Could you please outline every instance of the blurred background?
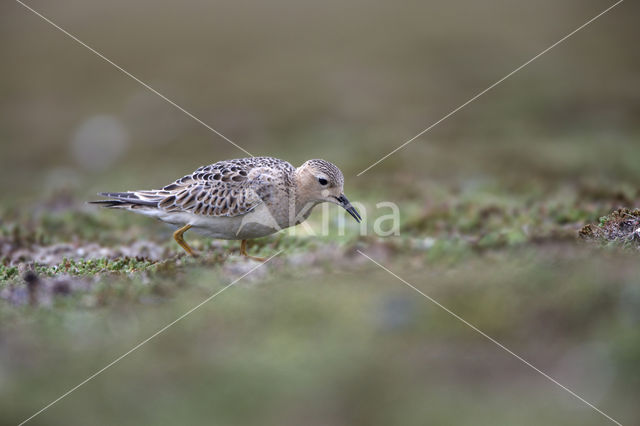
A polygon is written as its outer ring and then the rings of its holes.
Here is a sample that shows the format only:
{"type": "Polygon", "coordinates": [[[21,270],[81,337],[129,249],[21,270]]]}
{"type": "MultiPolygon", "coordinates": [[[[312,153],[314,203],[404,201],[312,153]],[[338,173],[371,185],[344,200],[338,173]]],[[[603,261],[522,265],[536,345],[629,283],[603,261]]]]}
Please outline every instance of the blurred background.
{"type": "MultiPolygon", "coordinates": [[[[599,0],[555,2],[502,1],[404,2],[400,5],[366,1],[325,3],[295,2],[160,2],[30,2],[37,10],[252,153],[279,156],[297,165],[308,158],[328,158],[350,173],[357,173],[610,5],[599,0]]],[[[2,72],[2,153],[3,193],[14,196],[30,188],[54,184],[65,178],[84,184],[155,187],[202,164],[246,155],[17,4],[3,4],[1,41],[5,62],[2,72]],[[125,176],[126,181],[113,183],[113,176],[125,176]]],[[[366,181],[399,170],[415,178],[463,179],[504,175],[533,179],[622,178],[637,179],[638,77],[640,54],[631,41],[638,36],[636,3],[627,2],[590,26],[436,128],[361,179],[349,179],[349,185],[366,185],[366,181]]]]}
{"type": "MultiPolygon", "coordinates": [[[[165,424],[210,422],[224,424],[605,424],[607,420],[355,254],[355,248],[366,251],[488,332],[624,424],[640,422],[635,404],[640,391],[640,289],[636,252],[590,246],[576,240],[578,229],[619,207],[638,207],[640,171],[640,58],[637,2],[627,1],[365,174],[356,174],[612,4],[602,0],[537,1],[505,0],[300,2],[296,1],[247,2],[190,0],[185,2],[66,0],[62,3],[32,0],[30,6],[255,155],[279,156],[297,166],[309,158],[326,158],[344,170],[346,195],[371,207],[385,199],[401,206],[402,236],[383,240],[372,237],[266,240],[257,249],[268,255],[282,243],[291,253],[255,283],[223,297],[168,334],[33,421],[42,424],[165,424]]],[[[19,422],[241,272],[234,265],[190,263],[158,267],[158,259],[178,255],[164,226],[125,213],[97,211],[84,205],[98,191],[159,188],[202,165],[247,155],[13,1],[0,5],[0,219],[3,260],[0,289],[27,290],[21,274],[38,266],[41,275],[56,278],[62,270],[91,284],[40,309],[0,299],[0,413],[9,424],[19,422]],[[161,247],[165,254],[131,253],[131,269],[123,272],[111,263],[141,238],[161,247]],[[107,271],[67,267],[68,257],[104,259],[107,271]],[[56,244],[82,251],[58,256],[52,248],[48,264],[34,254],[56,244]]],[[[227,248],[195,237],[195,246],[218,253],[227,248]]]]}

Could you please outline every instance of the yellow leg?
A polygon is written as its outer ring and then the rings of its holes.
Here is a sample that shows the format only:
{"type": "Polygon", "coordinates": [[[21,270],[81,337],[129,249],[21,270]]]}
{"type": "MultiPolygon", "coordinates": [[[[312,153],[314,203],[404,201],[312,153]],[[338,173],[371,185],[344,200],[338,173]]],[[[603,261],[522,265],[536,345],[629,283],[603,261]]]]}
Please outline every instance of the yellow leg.
{"type": "Polygon", "coordinates": [[[247,240],[242,240],[241,243],[240,251],[241,255],[260,262],[263,262],[267,259],[265,258],[252,256],[247,253],[246,248],[247,244],[247,240]]]}
{"type": "Polygon", "coordinates": [[[192,256],[196,256],[196,254],[186,242],[184,241],[183,234],[192,227],[192,226],[188,224],[183,227],[179,229],[174,232],[173,236],[175,240],[188,254],[192,256]]]}

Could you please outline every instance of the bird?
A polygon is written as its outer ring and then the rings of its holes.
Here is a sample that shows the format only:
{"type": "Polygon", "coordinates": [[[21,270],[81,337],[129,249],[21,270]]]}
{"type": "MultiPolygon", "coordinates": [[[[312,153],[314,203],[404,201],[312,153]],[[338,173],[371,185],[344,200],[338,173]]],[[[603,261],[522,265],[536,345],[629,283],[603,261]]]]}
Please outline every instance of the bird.
{"type": "Polygon", "coordinates": [[[241,241],[240,254],[246,257],[260,262],[266,259],[247,254],[247,241],[272,234],[286,228],[300,224],[308,218],[313,208],[320,203],[327,202],[341,206],[360,224],[362,217],[343,193],[344,175],[336,165],[321,159],[310,159],[297,168],[287,161],[271,157],[250,157],[221,161],[201,167],[158,190],[144,190],[120,192],[101,192],[97,194],[108,199],[89,202],[108,208],[122,209],[156,218],[177,228],[173,234],[175,241],[191,256],[197,255],[184,239],[183,234],[191,229],[200,234],[214,238],[241,241]]]}

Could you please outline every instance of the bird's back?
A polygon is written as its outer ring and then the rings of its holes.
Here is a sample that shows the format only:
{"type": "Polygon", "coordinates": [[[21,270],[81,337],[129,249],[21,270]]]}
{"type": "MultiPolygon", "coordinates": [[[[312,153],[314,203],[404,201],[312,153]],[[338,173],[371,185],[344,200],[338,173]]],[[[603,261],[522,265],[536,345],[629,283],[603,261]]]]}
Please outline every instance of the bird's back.
{"type": "Polygon", "coordinates": [[[209,165],[200,167],[193,172],[180,178],[159,190],[146,190],[99,194],[112,199],[92,202],[113,208],[123,208],[162,218],[158,213],[188,213],[196,215],[218,217],[233,217],[248,213],[261,203],[270,199],[278,186],[287,187],[291,186],[295,168],[286,161],[271,157],[252,157],[222,161],[209,165]]]}

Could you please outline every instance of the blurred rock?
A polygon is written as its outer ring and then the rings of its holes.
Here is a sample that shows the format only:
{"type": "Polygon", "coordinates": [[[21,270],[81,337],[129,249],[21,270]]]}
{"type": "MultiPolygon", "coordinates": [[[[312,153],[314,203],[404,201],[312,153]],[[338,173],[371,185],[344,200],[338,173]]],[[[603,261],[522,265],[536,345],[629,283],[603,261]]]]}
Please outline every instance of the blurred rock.
{"type": "Polygon", "coordinates": [[[89,171],[102,171],[107,169],[124,154],[128,146],[129,139],[129,135],[122,122],[113,116],[105,115],[98,115],[88,119],[77,128],[71,140],[71,154],[79,166],[89,171]]]}
{"type": "Polygon", "coordinates": [[[5,287],[0,290],[0,299],[3,299],[14,305],[24,305],[28,304],[35,307],[47,306],[51,306],[55,296],[68,296],[75,292],[85,291],[89,290],[91,286],[91,282],[84,278],[74,277],[67,275],[60,275],[53,278],[39,276],[34,270],[28,270],[23,274],[24,286],[20,283],[14,283],[5,287]]]}
{"type": "Polygon", "coordinates": [[[222,269],[223,274],[232,281],[234,281],[245,275],[238,284],[243,285],[258,283],[264,280],[268,272],[268,265],[257,267],[261,262],[250,260],[245,261],[243,260],[238,262],[229,262],[225,263],[222,269]]]}
{"type": "Polygon", "coordinates": [[[21,265],[34,263],[47,266],[53,266],[62,263],[64,259],[77,260],[89,260],[106,258],[109,259],[115,259],[125,257],[148,260],[154,262],[164,260],[169,256],[169,252],[167,248],[159,244],[143,240],[134,242],[131,246],[122,245],[114,248],[104,247],[94,243],[88,243],[83,245],[67,243],[60,243],[47,246],[34,245],[28,248],[23,248],[12,250],[9,246],[6,252],[2,252],[9,260],[9,265],[21,265]]]}

